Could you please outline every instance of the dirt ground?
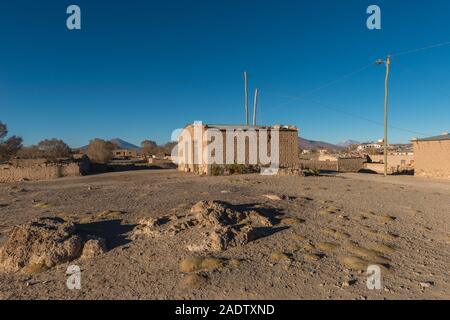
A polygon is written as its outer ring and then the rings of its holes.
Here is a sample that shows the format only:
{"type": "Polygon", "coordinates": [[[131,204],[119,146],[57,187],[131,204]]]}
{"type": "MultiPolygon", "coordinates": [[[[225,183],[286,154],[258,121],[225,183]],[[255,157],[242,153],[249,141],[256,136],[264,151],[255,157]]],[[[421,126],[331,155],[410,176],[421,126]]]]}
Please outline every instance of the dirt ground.
{"type": "Polygon", "coordinates": [[[89,260],[78,259],[37,274],[11,273],[0,274],[0,299],[450,299],[450,183],[403,176],[382,177],[377,175],[343,174],[316,177],[262,176],[257,174],[220,177],[202,177],[170,170],[142,170],[36,182],[0,184],[0,245],[5,242],[12,227],[40,217],[58,217],[76,221],[106,239],[108,252],[89,260]],[[260,208],[270,215],[277,216],[281,222],[270,234],[242,246],[233,247],[221,252],[206,254],[217,262],[197,272],[186,272],[179,264],[186,258],[206,255],[188,251],[189,244],[201,232],[194,228],[159,237],[132,237],[133,230],[142,218],[167,216],[186,213],[199,200],[220,200],[245,208],[260,208]],[[366,285],[367,276],[360,266],[362,260],[382,264],[382,290],[369,290],[366,285]],[[66,268],[73,263],[81,267],[81,290],[69,290],[66,286],[66,268]]]}

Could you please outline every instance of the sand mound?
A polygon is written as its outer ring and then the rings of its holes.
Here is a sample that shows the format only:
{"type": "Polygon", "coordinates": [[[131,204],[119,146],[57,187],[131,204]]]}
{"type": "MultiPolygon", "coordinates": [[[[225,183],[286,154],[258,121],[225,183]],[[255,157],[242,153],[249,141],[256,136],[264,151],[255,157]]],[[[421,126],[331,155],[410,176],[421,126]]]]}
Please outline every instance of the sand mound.
{"type": "Polygon", "coordinates": [[[201,201],[193,205],[188,214],[182,215],[175,215],[159,218],[146,218],[140,221],[134,232],[135,238],[142,235],[155,237],[166,236],[172,236],[182,231],[196,227],[201,230],[201,239],[188,245],[188,249],[195,252],[204,251],[222,251],[232,247],[244,245],[268,233],[269,229],[274,225],[271,218],[265,215],[261,214],[253,208],[243,208],[220,201],[201,201]],[[261,229],[265,229],[263,235],[261,229]]]}
{"type": "MultiPolygon", "coordinates": [[[[30,273],[37,273],[45,270],[65,262],[71,261],[79,257],[83,252],[84,239],[77,232],[75,225],[60,218],[41,218],[27,224],[15,226],[12,230],[8,239],[0,250],[0,272],[13,272],[22,271],[30,273]]],[[[90,243],[88,240],[88,248],[85,250],[90,251],[89,247],[95,247],[94,242],[90,243]]],[[[102,241],[98,239],[94,241],[102,241]]]]}

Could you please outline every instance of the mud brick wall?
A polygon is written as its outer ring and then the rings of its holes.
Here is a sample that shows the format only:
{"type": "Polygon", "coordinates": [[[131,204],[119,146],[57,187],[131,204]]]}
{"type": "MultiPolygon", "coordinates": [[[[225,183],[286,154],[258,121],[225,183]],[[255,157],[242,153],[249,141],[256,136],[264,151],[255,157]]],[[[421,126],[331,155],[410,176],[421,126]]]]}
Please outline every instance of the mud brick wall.
{"type": "Polygon", "coordinates": [[[415,168],[415,176],[441,178],[450,179],[450,140],[443,140],[441,141],[413,141],[414,149],[414,154],[415,158],[414,162],[415,168]]]}
{"type": "Polygon", "coordinates": [[[351,158],[345,159],[347,158],[341,158],[343,159],[338,159],[338,169],[336,169],[340,172],[358,172],[362,169],[364,168],[364,164],[367,160],[364,158],[351,158]]]}
{"type": "Polygon", "coordinates": [[[303,159],[299,160],[299,161],[302,168],[307,169],[321,170],[328,171],[337,171],[338,166],[338,162],[336,161],[328,161],[308,160],[301,160],[303,159]]]}
{"type": "MultiPolygon", "coordinates": [[[[281,129],[279,132],[279,166],[284,168],[289,167],[294,167],[299,165],[298,130],[285,130],[281,129]]],[[[211,167],[206,164],[192,164],[194,161],[194,127],[191,124],[184,129],[189,133],[191,140],[190,149],[191,147],[191,153],[188,162],[192,163],[184,163],[184,156],[183,152],[188,152],[187,150],[179,151],[178,156],[180,162],[178,165],[178,170],[188,172],[195,172],[200,174],[209,173],[207,169],[211,167]]],[[[224,161],[226,161],[227,147],[227,136],[225,130],[220,130],[222,134],[222,142],[223,148],[222,152],[224,161]]],[[[249,165],[250,153],[247,137],[246,137],[245,150],[245,164],[249,165]]],[[[238,145],[236,138],[233,145],[234,149],[234,163],[238,163],[237,151],[238,145]]],[[[259,152],[258,148],[251,152],[256,152],[257,162],[260,165],[259,152]]],[[[179,142],[183,144],[183,149],[187,146],[186,143],[180,135],[179,142]]],[[[267,140],[267,152],[271,153],[271,143],[267,140]]],[[[257,134],[256,138],[259,146],[259,140],[260,138],[258,129],[256,130],[257,134]]],[[[201,133],[204,134],[205,127],[201,126],[201,133]]],[[[203,140],[203,148],[206,149],[206,144],[203,140]]]]}
{"type": "Polygon", "coordinates": [[[26,180],[46,180],[69,176],[79,176],[88,173],[89,169],[89,166],[86,161],[77,162],[60,164],[44,164],[25,166],[19,166],[11,164],[0,165],[0,183],[21,181],[26,180]]]}

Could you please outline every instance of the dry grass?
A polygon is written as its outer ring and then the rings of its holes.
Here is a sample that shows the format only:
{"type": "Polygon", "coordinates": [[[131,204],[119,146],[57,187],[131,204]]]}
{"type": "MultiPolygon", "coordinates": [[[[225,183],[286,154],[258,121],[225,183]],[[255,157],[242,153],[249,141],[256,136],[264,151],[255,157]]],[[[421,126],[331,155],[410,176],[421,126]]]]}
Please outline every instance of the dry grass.
{"type": "Polygon", "coordinates": [[[322,257],[320,255],[313,253],[307,253],[303,255],[304,260],[307,261],[317,261],[321,259],[322,257]]]}
{"type": "Polygon", "coordinates": [[[324,233],[334,237],[335,238],[344,240],[345,239],[349,239],[350,237],[351,236],[347,233],[331,228],[324,228],[323,231],[324,233]]]}
{"type": "Polygon", "coordinates": [[[42,209],[46,209],[52,206],[50,203],[44,202],[38,202],[32,205],[34,206],[32,207],[42,209]]]}
{"type": "Polygon", "coordinates": [[[343,255],[345,256],[340,256],[339,255],[338,260],[344,267],[349,269],[363,271],[367,270],[367,268],[369,264],[368,262],[358,257],[353,256],[349,256],[343,255]]]}
{"type": "Polygon", "coordinates": [[[369,261],[376,263],[383,264],[387,264],[390,262],[387,258],[381,257],[377,251],[376,251],[365,248],[355,243],[350,243],[346,245],[345,249],[349,252],[359,257],[366,259],[369,261]]]}
{"type": "Polygon", "coordinates": [[[271,253],[271,260],[276,261],[274,262],[284,261],[282,260],[286,261],[290,260],[289,256],[286,254],[281,252],[275,251],[271,253]]]}
{"type": "Polygon", "coordinates": [[[180,263],[179,268],[181,272],[188,273],[200,271],[204,270],[206,271],[210,271],[221,268],[223,265],[222,261],[216,258],[208,257],[204,258],[200,257],[190,257],[183,259],[180,263]]]}
{"type": "Polygon", "coordinates": [[[22,269],[23,272],[27,274],[34,275],[38,274],[45,271],[49,269],[45,263],[31,263],[22,269]]]}
{"type": "Polygon", "coordinates": [[[326,252],[331,252],[335,250],[340,247],[340,245],[335,243],[329,242],[320,242],[316,244],[316,247],[320,250],[326,252]]]}
{"type": "Polygon", "coordinates": [[[384,244],[382,243],[375,243],[370,245],[370,248],[375,251],[382,254],[393,254],[397,251],[393,246],[384,244]]]}

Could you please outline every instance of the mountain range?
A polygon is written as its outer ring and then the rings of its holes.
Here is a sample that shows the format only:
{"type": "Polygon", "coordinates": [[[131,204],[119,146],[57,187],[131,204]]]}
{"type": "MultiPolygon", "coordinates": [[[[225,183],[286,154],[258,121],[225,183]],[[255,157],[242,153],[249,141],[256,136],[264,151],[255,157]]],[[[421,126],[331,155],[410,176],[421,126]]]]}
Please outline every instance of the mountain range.
{"type": "MultiPolygon", "coordinates": [[[[337,145],[321,141],[310,140],[303,138],[299,137],[298,140],[300,149],[305,150],[317,150],[324,149],[332,151],[337,151],[345,149],[348,145],[358,143],[357,141],[351,140],[344,141],[338,144],[337,145]]],[[[136,145],[119,138],[115,138],[108,141],[117,145],[119,149],[136,150],[141,148],[136,145]]],[[[80,149],[84,149],[88,146],[85,146],[80,149]]]]}
{"type": "Polygon", "coordinates": [[[351,145],[357,145],[361,144],[361,142],[354,140],[344,140],[346,141],[342,141],[337,144],[337,146],[343,147],[346,148],[350,146],[351,145]]]}
{"type": "Polygon", "coordinates": [[[331,151],[337,151],[345,149],[346,147],[325,142],[322,141],[318,141],[310,140],[299,137],[298,140],[300,149],[303,150],[316,150],[325,149],[331,151]]]}

